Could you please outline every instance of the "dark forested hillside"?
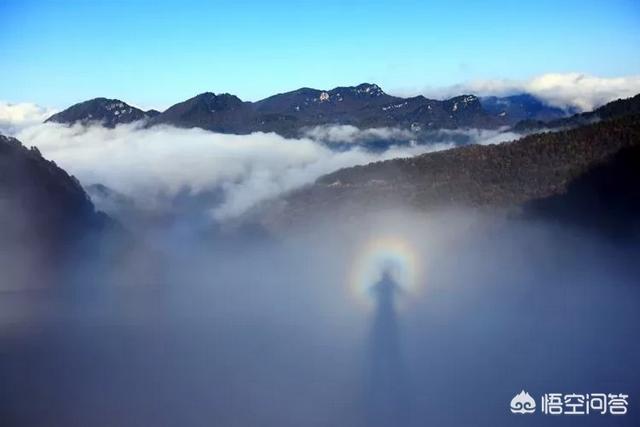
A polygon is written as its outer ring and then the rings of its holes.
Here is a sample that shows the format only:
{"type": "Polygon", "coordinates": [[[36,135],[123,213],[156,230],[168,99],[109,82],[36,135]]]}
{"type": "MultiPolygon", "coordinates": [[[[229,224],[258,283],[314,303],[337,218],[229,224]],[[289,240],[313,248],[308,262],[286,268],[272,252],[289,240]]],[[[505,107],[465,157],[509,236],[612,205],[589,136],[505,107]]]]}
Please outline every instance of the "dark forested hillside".
{"type": "Polygon", "coordinates": [[[597,165],[609,160],[622,149],[640,145],[640,115],[634,115],[564,131],[531,135],[514,142],[485,146],[467,146],[405,159],[397,159],[344,169],[320,178],[315,184],[292,194],[285,200],[289,217],[302,218],[314,214],[324,214],[341,209],[354,208],[352,212],[364,212],[369,207],[383,205],[403,205],[425,210],[449,206],[494,207],[513,207],[534,200],[564,193],[573,181],[597,165]]]}
{"type": "Polygon", "coordinates": [[[27,275],[33,275],[32,280],[45,281],[50,278],[46,276],[38,277],[46,271],[57,268],[63,257],[69,254],[68,250],[114,227],[114,223],[105,215],[95,210],[93,205],[77,180],[68,174],[54,163],[43,158],[37,150],[25,148],[18,140],[0,135],[0,231],[0,265],[6,282],[13,280],[19,281],[27,275]],[[37,264],[37,268],[29,264],[28,260],[37,264]]]}
{"type": "Polygon", "coordinates": [[[610,158],[596,165],[569,183],[566,192],[531,201],[525,205],[525,214],[530,217],[541,217],[545,220],[572,224],[603,231],[619,239],[640,238],[640,144],[623,148],[610,158]]]}
{"type": "MultiPolygon", "coordinates": [[[[104,220],[103,216],[95,211],[93,205],[77,180],[68,174],[54,163],[43,158],[36,148],[27,149],[16,139],[0,135],[0,193],[3,206],[12,205],[22,217],[27,217],[31,219],[29,227],[42,233],[39,227],[45,226],[49,233],[65,234],[76,229],[98,225],[104,220]]],[[[3,215],[8,210],[2,209],[3,215]]]]}

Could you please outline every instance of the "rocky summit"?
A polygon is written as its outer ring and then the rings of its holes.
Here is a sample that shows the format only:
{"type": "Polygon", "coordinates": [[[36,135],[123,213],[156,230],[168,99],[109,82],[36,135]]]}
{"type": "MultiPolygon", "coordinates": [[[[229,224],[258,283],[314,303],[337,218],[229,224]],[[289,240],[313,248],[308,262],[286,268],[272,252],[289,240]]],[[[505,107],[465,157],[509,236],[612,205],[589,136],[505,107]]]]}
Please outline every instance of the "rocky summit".
{"type": "Polygon", "coordinates": [[[119,124],[125,124],[150,118],[160,113],[152,109],[146,112],[131,106],[117,99],[97,98],[76,104],[63,111],[53,115],[45,121],[72,125],[78,123],[86,124],[93,123],[98,123],[106,127],[112,128],[119,124]]]}

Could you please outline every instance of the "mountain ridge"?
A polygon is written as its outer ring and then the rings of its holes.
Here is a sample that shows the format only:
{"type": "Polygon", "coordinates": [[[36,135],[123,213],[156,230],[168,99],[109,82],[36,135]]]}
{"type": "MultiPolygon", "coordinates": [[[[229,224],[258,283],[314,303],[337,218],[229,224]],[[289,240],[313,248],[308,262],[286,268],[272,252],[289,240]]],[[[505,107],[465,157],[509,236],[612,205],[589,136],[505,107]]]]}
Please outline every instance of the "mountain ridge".
{"type": "Polygon", "coordinates": [[[451,129],[476,126],[494,128],[501,124],[483,112],[478,99],[470,94],[441,101],[428,99],[424,97],[401,98],[386,94],[377,84],[364,83],[356,86],[342,86],[327,90],[304,88],[275,95],[256,102],[244,102],[233,95],[223,94],[217,95],[206,92],[181,103],[176,104],[150,121],[148,125],[167,124],[182,127],[196,127],[226,133],[246,134],[253,132],[273,132],[289,137],[300,136],[303,129],[327,124],[352,125],[361,128],[384,127],[400,127],[416,129],[451,129]],[[233,104],[222,105],[221,109],[200,108],[197,112],[176,117],[175,112],[185,104],[195,104],[205,97],[233,97],[233,104]]]}
{"type": "Polygon", "coordinates": [[[146,126],[165,124],[186,128],[197,127],[222,133],[245,134],[256,132],[274,132],[287,137],[301,136],[305,129],[323,125],[352,125],[363,129],[379,127],[398,127],[416,131],[444,129],[479,128],[493,129],[514,124],[522,118],[555,118],[565,116],[561,110],[545,106],[540,102],[504,102],[499,109],[497,98],[486,101],[493,106],[488,109],[483,106],[483,99],[471,94],[465,94],[442,100],[430,99],[420,95],[403,98],[387,94],[377,84],[363,83],[355,86],[340,86],[327,90],[304,87],[291,91],[276,94],[254,102],[244,101],[232,94],[205,92],[171,106],[161,113],[151,110],[145,112],[120,101],[98,98],[80,103],[50,117],[47,121],[71,124],[102,120],[104,125],[109,127],[138,120],[146,120],[146,126]],[[120,109],[117,118],[103,110],[114,110],[102,105],[111,101],[128,113],[123,115],[120,109]],[[535,109],[539,114],[528,113],[528,109],[535,109]]]}

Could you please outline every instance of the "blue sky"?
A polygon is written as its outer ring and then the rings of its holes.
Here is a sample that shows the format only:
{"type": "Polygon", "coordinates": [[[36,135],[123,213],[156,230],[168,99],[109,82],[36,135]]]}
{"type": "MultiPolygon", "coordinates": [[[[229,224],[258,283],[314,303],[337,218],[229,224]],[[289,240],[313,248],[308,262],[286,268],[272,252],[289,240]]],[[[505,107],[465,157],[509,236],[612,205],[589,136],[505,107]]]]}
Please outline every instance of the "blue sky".
{"type": "Polygon", "coordinates": [[[367,82],[376,82],[388,91],[450,85],[474,79],[524,79],[547,72],[581,72],[605,77],[640,74],[640,1],[488,1],[333,1],[181,1],[177,2],[107,1],[52,1],[0,0],[0,99],[16,102],[25,101],[60,107],[96,96],[116,97],[142,106],[164,107],[204,91],[230,92],[250,101],[303,86],[323,88],[367,82]]]}

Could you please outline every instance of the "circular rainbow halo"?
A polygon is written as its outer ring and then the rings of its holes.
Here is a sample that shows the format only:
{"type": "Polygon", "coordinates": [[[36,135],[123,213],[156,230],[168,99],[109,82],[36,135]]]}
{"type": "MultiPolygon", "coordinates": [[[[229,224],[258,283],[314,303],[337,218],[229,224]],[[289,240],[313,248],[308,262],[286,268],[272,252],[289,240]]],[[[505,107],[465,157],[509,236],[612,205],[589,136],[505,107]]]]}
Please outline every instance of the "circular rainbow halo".
{"type": "Polygon", "coordinates": [[[417,292],[419,284],[418,256],[413,247],[403,238],[392,236],[388,236],[369,240],[357,256],[350,273],[350,289],[357,301],[369,307],[373,303],[371,289],[382,277],[387,271],[399,287],[402,295],[409,295],[417,292]]]}

